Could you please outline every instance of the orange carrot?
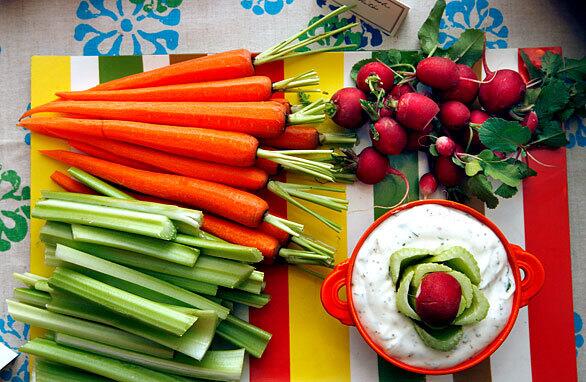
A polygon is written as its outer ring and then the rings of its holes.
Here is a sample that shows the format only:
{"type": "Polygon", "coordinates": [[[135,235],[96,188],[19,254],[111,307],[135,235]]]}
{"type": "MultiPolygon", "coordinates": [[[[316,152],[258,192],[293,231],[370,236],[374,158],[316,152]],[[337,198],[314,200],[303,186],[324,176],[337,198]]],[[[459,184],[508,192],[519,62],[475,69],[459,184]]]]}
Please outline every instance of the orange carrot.
{"type": "Polygon", "coordinates": [[[286,99],[282,98],[271,98],[270,101],[280,105],[285,113],[288,114],[292,113],[291,112],[291,105],[286,99]]]}
{"type": "Polygon", "coordinates": [[[252,63],[251,54],[248,50],[240,49],[201,57],[167,66],[141,73],[139,73],[114,80],[96,86],[91,90],[109,90],[138,88],[197,82],[213,81],[245,77],[250,76],[254,74],[254,68],[252,63]]]}
{"type": "Polygon", "coordinates": [[[72,113],[94,118],[120,120],[205,128],[246,133],[254,136],[266,138],[278,136],[283,132],[286,122],[286,116],[281,105],[271,101],[261,102],[126,102],[104,101],[61,101],[51,102],[31,109],[23,114],[22,118],[41,112],[49,112],[72,113]]]}
{"type": "Polygon", "coordinates": [[[251,166],[255,163],[258,141],[254,138],[246,134],[205,129],[191,128],[183,128],[174,126],[112,120],[77,119],[55,117],[36,117],[20,121],[19,125],[33,131],[48,135],[55,135],[66,138],[80,140],[81,135],[85,136],[90,139],[97,138],[106,138],[149,147],[163,151],[196,158],[207,161],[227,164],[233,166],[251,166]]]}
{"type": "MultiPolygon", "coordinates": [[[[200,161],[195,159],[177,156],[163,152],[143,147],[115,141],[98,139],[92,139],[89,144],[108,154],[112,154],[129,162],[131,167],[137,168],[132,162],[151,167],[157,171],[161,169],[168,172],[227,185],[248,190],[257,190],[265,186],[268,180],[267,174],[263,171],[253,167],[245,168],[200,161]]],[[[79,149],[78,146],[90,146],[83,143],[70,141],[71,146],[79,149]]],[[[87,152],[81,147],[81,151],[87,152]]]]}
{"type": "Polygon", "coordinates": [[[201,228],[206,232],[216,236],[231,243],[247,246],[254,247],[260,250],[265,258],[265,262],[272,262],[277,255],[280,248],[278,241],[274,238],[257,230],[246,227],[214,216],[206,213],[204,217],[203,223],[201,228]]]}
{"type": "Polygon", "coordinates": [[[268,205],[264,200],[253,194],[227,186],[177,175],[169,174],[163,174],[136,169],[76,153],[60,150],[45,150],[40,153],[52,158],[81,169],[93,175],[141,193],[175,201],[197,208],[203,209],[247,226],[255,227],[260,224],[268,210],[268,205]]]}
{"type": "Polygon", "coordinates": [[[269,77],[263,76],[252,76],[248,77],[219,81],[192,83],[184,84],[116,90],[94,90],[67,92],[57,92],[56,96],[69,100],[131,101],[184,102],[188,101],[195,102],[241,102],[268,101],[272,95],[272,83],[269,77]]]}
{"type": "Polygon", "coordinates": [[[301,125],[294,125],[292,126],[288,126],[280,136],[273,138],[263,140],[263,142],[270,146],[278,148],[295,149],[303,150],[310,149],[316,149],[320,144],[319,132],[315,128],[301,125]]]}
{"type": "MultiPolygon", "coordinates": [[[[263,221],[258,227],[258,231],[270,236],[274,238],[278,241],[280,245],[284,245],[289,242],[290,238],[289,234],[281,229],[263,221]]],[[[277,214],[272,213],[276,216],[277,214]]]]}
{"type": "Polygon", "coordinates": [[[279,164],[267,159],[261,158],[257,158],[254,166],[259,169],[260,169],[265,172],[270,176],[278,174],[280,169],[280,165],[279,164]]]}
{"type": "Polygon", "coordinates": [[[88,194],[96,195],[96,192],[83,184],[72,178],[60,171],[54,171],[50,177],[56,184],[60,186],[64,189],[69,192],[88,194]]]}
{"type": "Polygon", "coordinates": [[[146,164],[142,162],[126,158],[118,153],[102,149],[92,144],[96,141],[96,139],[91,139],[92,145],[76,140],[69,140],[68,143],[71,147],[91,156],[115,163],[134,168],[142,170],[158,172],[164,172],[159,168],[146,164]]]}

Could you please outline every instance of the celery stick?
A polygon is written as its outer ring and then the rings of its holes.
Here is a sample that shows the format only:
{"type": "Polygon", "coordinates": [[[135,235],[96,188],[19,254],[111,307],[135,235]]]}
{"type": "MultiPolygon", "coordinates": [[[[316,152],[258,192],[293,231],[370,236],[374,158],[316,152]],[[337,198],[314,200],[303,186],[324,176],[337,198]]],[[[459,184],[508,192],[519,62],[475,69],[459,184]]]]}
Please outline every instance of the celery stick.
{"type": "Polygon", "coordinates": [[[111,207],[166,216],[170,219],[174,221],[183,223],[185,226],[181,225],[182,231],[186,230],[188,234],[195,234],[199,233],[199,228],[203,220],[203,215],[201,211],[170,205],[143,201],[123,199],[112,197],[62,192],[42,191],[42,196],[47,199],[55,199],[82,203],[87,204],[111,207]]]}
{"type": "Polygon", "coordinates": [[[215,311],[221,319],[224,319],[228,313],[227,309],[203,297],[162,280],[156,278],[143,273],[80,251],[60,245],[58,244],[56,254],[58,259],[98,272],[109,275],[157,292],[166,295],[196,308],[215,311]]]}
{"type": "Polygon", "coordinates": [[[154,370],[191,377],[202,378],[221,381],[230,380],[239,380],[241,376],[244,359],[244,350],[209,351],[201,361],[197,361],[186,359],[184,363],[176,360],[166,360],[130,351],[124,350],[111,346],[84,339],[78,338],[68,335],[57,333],[54,339],[58,344],[78,349],[100,355],[143,366],[154,370]]]}
{"type": "Polygon", "coordinates": [[[52,341],[40,338],[37,338],[20,347],[20,351],[47,359],[47,360],[71,366],[121,382],[134,382],[138,381],[145,382],[183,382],[184,380],[171,375],[165,374],[139,366],[126,363],[116,360],[63,346],[59,345],[52,341]]]}
{"type": "Polygon", "coordinates": [[[152,271],[144,270],[144,273],[148,274],[159,279],[163,280],[187,290],[197,293],[205,294],[209,296],[215,296],[218,290],[218,285],[210,284],[182,277],[170,275],[152,271]]]}
{"type": "Polygon", "coordinates": [[[270,295],[264,294],[256,294],[243,291],[239,290],[225,289],[220,289],[217,296],[225,300],[231,301],[253,307],[257,308],[261,308],[267,304],[270,300],[270,295]]]}
{"type": "Polygon", "coordinates": [[[262,261],[263,257],[261,252],[255,248],[203,239],[198,237],[179,234],[175,239],[176,242],[193,247],[199,248],[202,254],[210,256],[223,258],[250,263],[256,263],[262,261]]]}
{"type": "Polygon", "coordinates": [[[15,297],[19,302],[23,303],[37,307],[43,308],[51,301],[51,297],[48,293],[32,289],[26,288],[15,288],[13,292],[15,297]]]}
{"type": "Polygon", "coordinates": [[[171,350],[152,341],[127,332],[104,325],[86,321],[81,319],[66,316],[10,300],[7,300],[8,312],[16,320],[38,327],[100,342],[105,342],[117,347],[142,353],[155,355],[162,358],[171,358],[173,354],[171,350]]]}
{"type": "Polygon", "coordinates": [[[36,290],[48,293],[51,293],[53,290],[50,286],[48,282],[48,280],[40,280],[35,283],[34,288],[36,290]]]}
{"type": "Polygon", "coordinates": [[[69,174],[73,176],[77,180],[93,190],[105,195],[116,198],[125,199],[133,199],[133,197],[102,180],[80,169],[72,167],[67,170],[69,174]]]}
{"type": "Polygon", "coordinates": [[[176,233],[176,228],[168,217],[160,215],[110,207],[85,204],[81,203],[51,199],[38,201],[32,211],[32,217],[53,221],[75,224],[90,225],[98,227],[107,228],[169,240],[175,239],[176,233]]]}
{"type": "Polygon", "coordinates": [[[269,333],[230,314],[227,318],[218,325],[216,333],[223,338],[236,345],[244,348],[248,353],[257,358],[261,357],[272,335],[269,333]]]}
{"type": "Polygon", "coordinates": [[[85,372],[79,369],[52,362],[47,361],[37,357],[34,362],[33,377],[30,381],[41,382],[110,382],[113,380],[98,375],[85,372]]]}
{"type": "MultiPolygon", "coordinates": [[[[182,314],[161,304],[149,300],[114,287],[67,268],[57,268],[49,280],[50,286],[79,296],[126,316],[131,317],[152,326],[179,336],[183,335],[195,322],[196,318],[188,315],[182,314]]],[[[61,247],[56,250],[59,251],[61,247]]]]}
{"type": "Polygon", "coordinates": [[[73,240],[70,225],[56,222],[47,222],[41,230],[41,240],[47,243],[58,243],[116,263],[123,264],[131,267],[145,269],[166,274],[187,278],[216,285],[232,288],[246,280],[252,273],[254,269],[252,266],[232,261],[205,256],[200,256],[193,267],[188,267],[163,261],[159,259],[148,257],[132,252],[95,244],[77,242],[73,240]]]}
{"type": "MultiPolygon", "coordinates": [[[[204,356],[212,341],[218,321],[217,315],[210,311],[199,311],[196,322],[181,338],[151,327],[140,322],[103,309],[98,305],[87,302],[82,302],[74,296],[63,294],[53,295],[52,301],[47,306],[47,310],[57,313],[97,322],[115,327],[136,335],[143,337],[177,351],[195,359],[200,359],[204,356]]],[[[66,334],[76,335],[71,333],[66,334]]]]}
{"type": "Polygon", "coordinates": [[[235,310],[234,309],[234,302],[226,300],[221,300],[221,302],[220,303],[231,311],[235,310]]]}
{"type": "Polygon", "coordinates": [[[264,283],[265,282],[248,279],[237,287],[236,289],[237,289],[251,293],[258,294],[260,294],[264,288],[264,283]]]}
{"type": "Polygon", "coordinates": [[[173,242],[135,234],[102,228],[73,224],[71,228],[74,240],[87,243],[98,244],[131,251],[175,263],[191,267],[194,265],[199,255],[199,250],[191,247],[173,242]]]}

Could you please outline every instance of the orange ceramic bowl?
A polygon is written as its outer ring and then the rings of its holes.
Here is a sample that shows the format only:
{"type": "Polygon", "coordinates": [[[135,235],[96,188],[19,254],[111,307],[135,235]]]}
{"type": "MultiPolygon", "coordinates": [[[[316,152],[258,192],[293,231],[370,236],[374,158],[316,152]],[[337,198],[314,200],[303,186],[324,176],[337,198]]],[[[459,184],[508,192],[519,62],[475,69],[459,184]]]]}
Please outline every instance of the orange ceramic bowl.
{"type": "Polygon", "coordinates": [[[350,258],[336,266],[334,270],[323,282],[321,290],[321,301],[326,311],[345,325],[356,326],[361,335],[371,348],[387,361],[403,369],[416,373],[434,375],[456,373],[476,365],[486,359],[503,343],[513,327],[517,317],[519,308],[526,306],[531,298],[537,294],[543,285],[545,278],[544,268],[539,260],[534,256],[524,251],[521,247],[509,243],[503,234],[493,222],[470,207],[454,202],[443,200],[426,200],[412,202],[391,210],[374,222],[364,233],[358,242],[350,258]],[[448,368],[438,369],[428,369],[420,367],[416,367],[400,361],[385,353],[383,349],[372,340],[360,322],[353,305],[351,289],[353,270],[355,259],[364,242],[374,229],[391,216],[401,211],[424,204],[436,204],[462,211],[477,219],[495,233],[502,243],[506,250],[509,263],[513,271],[516,288],[514,293],[511,314],[505,326],[496,339],[481,351],[464,362],[448,368]],[[346,287],[347,293],[347,301],[341,300],[338,293],[342,287],[346,287]],[[521,269],[525,275],[521,278],[521,269]]]}

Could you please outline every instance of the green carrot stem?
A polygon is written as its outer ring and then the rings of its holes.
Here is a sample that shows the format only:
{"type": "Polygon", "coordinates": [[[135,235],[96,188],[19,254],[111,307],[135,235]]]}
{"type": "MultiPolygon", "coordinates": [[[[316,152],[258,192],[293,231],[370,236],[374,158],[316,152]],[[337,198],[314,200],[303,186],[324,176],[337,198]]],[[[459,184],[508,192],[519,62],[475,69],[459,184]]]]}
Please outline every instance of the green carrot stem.
{"type": "Polygon", "coordinates": [[[265,214],[264,221],[277,227],[285,231],[293,236],[297,236],[303,229],[303,225],[286,220],[270,214],[265,214]],[[298,227],[301,226],[301,228],[298,227]]]}
{"type": "Polygon", "coordinates": [[[288,58],[303,56],[313,54],[328,52],[335,51],[350,50],[354,50],[360,47],[359,46],[358,44],[346,44],[344,45],[332,46],[324,48],[318,49],[313,49],[310,51],[296,52],[288,54],[287,57],[288,58]]]}
{"type": "Polygon", "coordinates": [[[68,168],[68,173],[74,177],[77,180],[92,189],[104,195],[116,198],[123,199],[134,199],[131,196],[121,191],[107,183],[96,177],[80,169],[74,167],[68,168]]]}
{"type": "Polygon", "coordinates": [[[273,83],[272,87],[274,91],[288,91],[297,88],[309,86],[314,86],[319,85],[319,77],[314,69],[312,70],[293,77],[273,83]]]}
{"type": "Polygon", "coordinates": [[[320,144],[324,145],[331,144],[347,144],[352,145],[356,144],[357,140],[357,136],[354,134],[350,134],[328,133],[323,133],[319,135],[320,144]]]}
{"type": "Polygon", "coordinates": [[[292,238],[292,242],[300,246],[305,249],[330,256],[334,255],[336,250],[335,248],[327,244],[317,240],[304,235],[299,235],[301,236],[292,238]]]}
{"type": "Polygon", "coordinates": [[[288,190],[285,188],[291,196],[317,204],[339,212],[347,209],[347,201],[343,199],[330,197],[328,196],[312,194],[307,192],[293,189],[288,190]]]}
{"type": "Polygon", "coordinates": [[[312,124],[320,123],[325,121],[325,114],[313,115],[309,115],[303,114],[299,115],[296,113],[288,115],[287,119],[288,125],[312,124]]]}
{"type": "Polygon", "coordinates": [[[282,248],[279,252],[279,256],[284,258],[288,263],[295,264],[300,262],[306,264],[310,264],[323,265],[329,267],[333,267],[333,259],[331,256],[320,254],[314,252],[308,251],[295,250],[295,249],[282,248]]]}
{"type": "MultiPolygon", "coordinates": [[[[306,155],[327,154],[332,154],[334,150],[328,149],[313,149],[309,150],[274,150],[269,152],[274,153],[289,155],[306,155]]],[[[329,168],[333,168],[334,166],[332,165],[324,166],[324,167],[329,168]]]]}

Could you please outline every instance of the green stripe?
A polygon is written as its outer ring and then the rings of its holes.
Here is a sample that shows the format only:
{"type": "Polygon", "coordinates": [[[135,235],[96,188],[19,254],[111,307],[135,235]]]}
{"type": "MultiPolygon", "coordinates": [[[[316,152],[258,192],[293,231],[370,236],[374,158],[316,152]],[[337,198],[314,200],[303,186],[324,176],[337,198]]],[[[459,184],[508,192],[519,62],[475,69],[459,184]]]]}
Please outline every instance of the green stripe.
{"type": "MultiPolygon", "coordinates": [[[[389,175],[384,180],[373,187],[373,198],[375,206],[392,206],[399,202],[405,191],[405,186],[403,180],[397,176],[389,175]]],[[[389,156],[389,161],[392,166],[405,174],[411,186],[407,201],[411,201],[419,199],[418,182],[418,154],[415,152],[393,156],[389,156]]],[[[387,362],[382,358],[378,356],[378,373],[380,382],[421,382],[425,381],[425,376],[405,371],[387,362]]],[[[374,208],[374,218],[376,219],[388,211],[388,209],[380,208],[374,208]]]]}
{"type": "Polygon", "coordinates": [[[100,83],[102,83],[129,75],[143,72],[143,65],[142,56],[101,56],[98,58],[99,62],[99,73],[100,83]]]}

